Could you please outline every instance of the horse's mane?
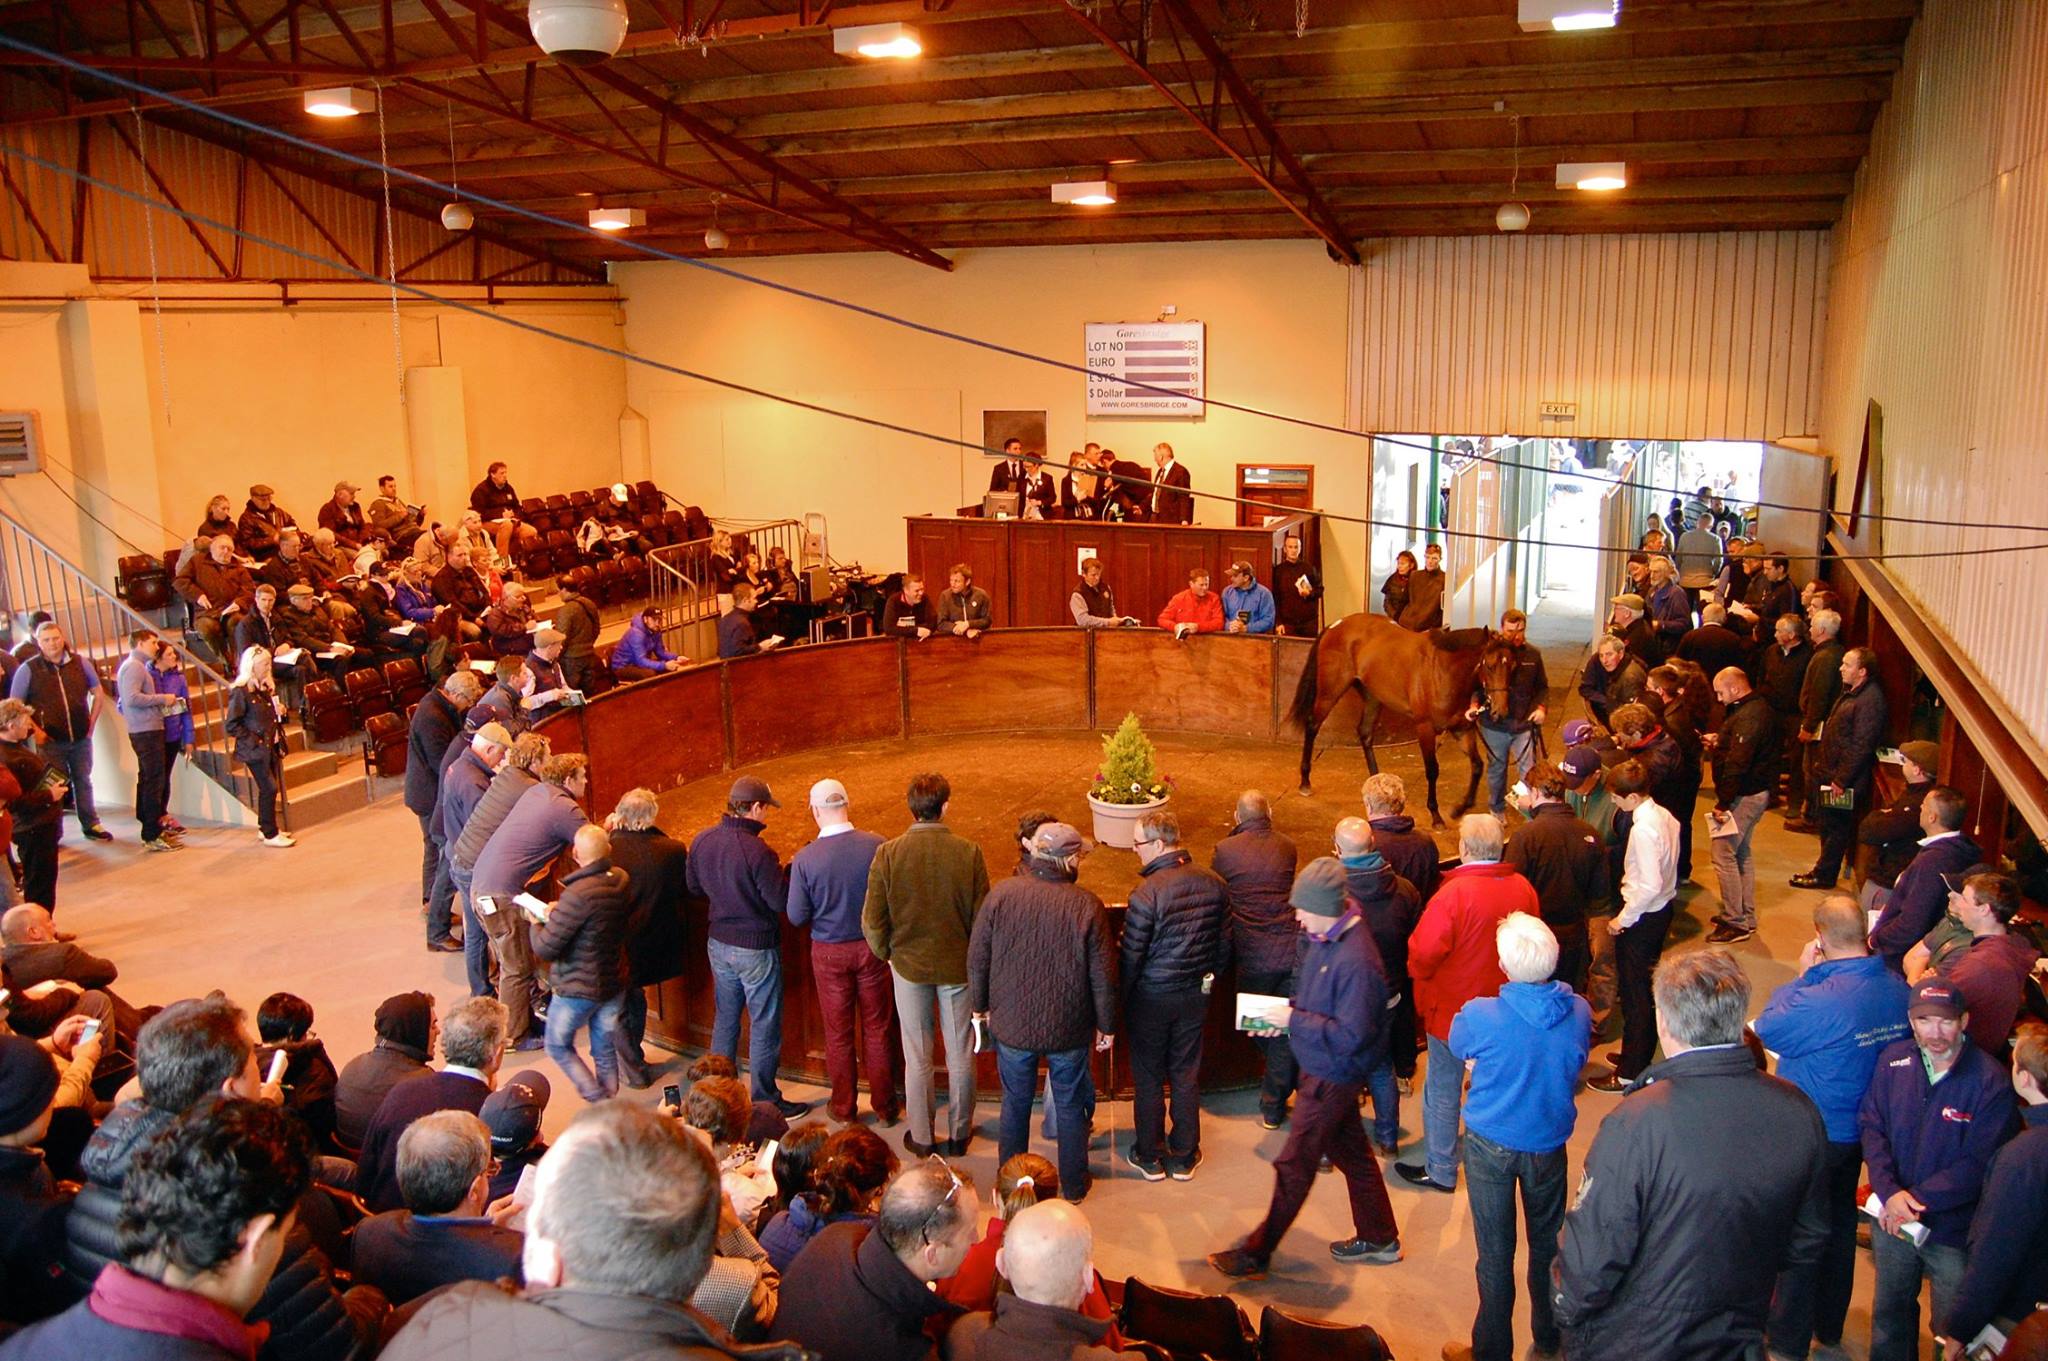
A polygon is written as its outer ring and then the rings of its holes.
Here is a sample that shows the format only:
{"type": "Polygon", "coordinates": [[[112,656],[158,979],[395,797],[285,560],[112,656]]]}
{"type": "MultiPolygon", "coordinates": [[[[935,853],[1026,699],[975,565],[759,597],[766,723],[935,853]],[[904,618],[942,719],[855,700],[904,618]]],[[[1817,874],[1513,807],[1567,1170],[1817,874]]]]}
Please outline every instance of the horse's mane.
{"type": "Polygon", "coordinates": [[[1446,651],[1464,651],[1486,645],[1493,636],[1492,631],[1485,628],[1467,628],[1454,630],[1437,628],[1429,631],[1427,636],[1434,647],[1446,651]]]}

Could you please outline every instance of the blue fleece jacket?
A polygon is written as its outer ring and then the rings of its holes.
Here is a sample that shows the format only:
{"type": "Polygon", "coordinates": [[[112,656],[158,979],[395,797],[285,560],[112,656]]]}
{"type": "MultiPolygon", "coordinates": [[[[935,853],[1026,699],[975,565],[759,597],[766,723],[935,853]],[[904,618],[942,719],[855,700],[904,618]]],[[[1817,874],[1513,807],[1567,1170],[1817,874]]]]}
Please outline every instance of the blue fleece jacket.
{"type": "Polygon", "coordinates": [[[1859,1140],[1858,1112],[1881,1050],[1910,1034],[1906,1011],[1911,988],[1876,955],[1835,960],[1823,960],[1774,992],[1752,1027],[1767,1049],[1778,1056],[1777,1074],[1802,1089],[1821,1111],[1829,1141],[1845,1145],[1859,1140]]]}
{"type": "Polygon", "coordinates": [[[1367,925],[1353,908],[1348,911],[1351,922],[1341,933],[1327,938],[1304,937],[1296,987],[1291,999],[1290,1044],[1301,1071],[1337,1084],[1364,1084],[1385,1052],[1390,994],[1380,958],[1367,925]]]}
{"type": "Polygon", "coordinates": [[[1992,1156],[2005,1140],[2014,1120],[2015,1096],[2006,1069],[1966,1039],[1959,1039],[1957,1058],[1938,1083],[1930,1083],[1923,1058],[1913,1039],[1905,1039],[1883,1049],[1860,1111],[1861,1140],[1870,1186],[1882,1202],[1904,1188],[1927,1207],[1921,1217],[1935,1244],[1963,1250],[1992,1156]]]}
{"type": "Polygon", "coordinates": [[[1515,1151],[1541,1155],[1562,1148],[1575,1128],[1574,1095],[1591,1046],[1591,1007],[1563,981],[1538,984],[1509,982],[1495,996],[1468,1001],[1453,1018],[1448,1043],[1454,1057],[1473,1062],[1463,1115],[1467,1127],[1484,1138],[1515,1151]]]}

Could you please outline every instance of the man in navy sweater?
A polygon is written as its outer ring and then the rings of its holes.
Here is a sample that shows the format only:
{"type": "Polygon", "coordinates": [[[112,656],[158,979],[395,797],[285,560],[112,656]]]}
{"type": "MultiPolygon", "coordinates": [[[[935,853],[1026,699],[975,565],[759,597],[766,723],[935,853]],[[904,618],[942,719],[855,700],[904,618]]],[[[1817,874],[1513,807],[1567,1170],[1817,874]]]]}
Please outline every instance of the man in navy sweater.
{"type": "Polygon", "coordinates": [[[1982,1200],[1970,1227],[1968,1265],[1943,1329],[1947,1358],[1954,1358],[1989,1323],[2009,1336],[2014,1322],[2027,1316],[2048,1294],[2048,1028],[2025,1026],[2015,1046],[2011,1079],[2022,1106],[2025,1131],[1999,1151],[1991,1165],[1982,1200]]]}
{"type": "Polygon", "coordinates": [[[1873,1293],[1871,1361],[1912,1361],[1920,1355],[1920,1296],[1923,1277],[1933,1280],[1933,1330],[1944,1334],[1954,1297],[1964,1273],[1967,1235],[1992,1155],[2005,1139],[2015,1109],[2012,1087],[1998,1065],[1964,1036],[1967,1019],[1961,994],[1946,981],[1930,977],[1914,987],[1908,1013],[1914,1036],[1885,1048],[1860,1111],[1861,1140],[1872,1192],[1883,1206],[1871,1246],[1877,1274],[1873,1293]],[[1916,1225],[1926,1233],[1909,1237],[1916,1225]]]}
{"type": "Polygon", "coordinates": [[[718,824],[700,833],[688,851],[687,886],[691,895],[709,900],[707,949],[715,991],[715,1015],[711,1050],[736,1062],[742,1006],[750,1020],[749,1067],[753,1100],[772,1104],[789,1120],[808,1112],[810,1104],[784,1099],[777,1083],[782,1033],[781,921],[787,907],[788,877],[774,851],[760,839],[770,807],[781,807],[764,781],[745,775],[732,785],[726,812],[718,824]]]}
{"type": "Polygon", "coordinates": [[[1528,913],[1513,913],[1502,920],[1495,933],[1499,962],[1508,980],[1496,996],[1469,1000],[1453,1018],[1447,1047],[1455,1058],[1470,1065],[1470,1087],[1465,1100],[1463,1156],[1478,1252],[1477,1273],[1480,1301],[1469,1348],[1453,1343],[1442,1349],[1446,1361],[1509,1361],[1513,1354],[1515,1203],[1519,1186],[1530,1240],[1528,1271],[1534,1354],[1557,1354],[1563,1341],[1552,1309],[1550,1277],[1566,1206],[1567,1144],[1576,1122],[1575,1092],[1591,1046],[1591,1009],[1567,981],[1553,981],[1560,943],[1547,925],[1528,913]]]}
{"type": "Polygon", "coordinates": [[[1778,1060],[1778,1075],[1801,1089],[1820,1110],[1826,1133],[1826,1242],[1818,1265],[1787,1269],[1778,1280],[1768,1327],[1772,1353],[1803,1361],[1812,1342],[1838,1347],[1851,1296],[1858,1218],[1856,1196],[1862,1162],[1858,1113],[1881,1050],[1908,1035],[1908,985],[1867,950],[1864,912],[1851,894],[1830,892],[1814,910],[1815,937],[1799,955],[1799,976],[1775,992],[1753,1024],[1755,1033],[1778,1060]]]}
{"type": "Polygon", "coordinates": [[[405,1129],[422,1116],[445,1109],[477,1113],[493,1089],[504,1051],[506,1024],[503,1006],[492,998],[469,998],[452,1008],[443,1022],[440,1035],[445,1067],[403,1080],[389,1091],[367,1127],[358,1164],[356,1191],[374,1213],[400,1208],[404,1202],[397,1175],[398,1142],[405,1129]]]}
{"type": "Polygon", "coordinates": [[[1983,860],[1982,852],[1963,830],[1968,817],[1968,801],[1955,789],[1937,786],[1924,797],[1920,817],[1922,836],[1917,854],[1898,876],[1870,935],[1871,948],[1896,972],[1902,972],[1905,955],[1941,922],[1948,906],[1949,876],[1959,877],[1983,860]]]}
{"type": "Polygon", "coordinates": [[[1399,1237],[1383,1178],[1360,1118],[1358,1097],[1384,1052],[1389,992],[1379,955],[1357,906],[1347,900],[1345,868],[1334,856],[1312,861],[1296,878],[1288,901],[1305,936],[1296,986],[1288,1004],[1276,1007],[1263,1018],[1272,1026],[1286,1030],[1299,1077],[1288,1142],[1274,1164],[1276,1182],[1266,1219],[1236,1247],[1208,1255],[1208,1262],[1225,1276],[1262,1280],[1273,1251],[1301,1209],[1325,1155],[1346,1179],[1355,1236],[1329,1244],[1338,1261],[1380,1265],[1401,1260],[1399,1237]]]}
{"type": "Polygon", "coordinates": [[[819,837],[792,857],[787,911],[791,926],[810,925],[810,954],[815,986],[825,1026],[831,1117],[844,1124],[856,1119],[856,1047],[863,1051],[870,1088],[870,1106],[882,1126],[892,1126],[900,1117],[895,1047],[890,1034],[894,1014],[893,983],[888,965],[874,955],[865,942],[861,921],[871,866],[884,837],[852,826],[847,792],[842,782],[827,778],[812,785],[808,804],[819,829],[819,837]]]}

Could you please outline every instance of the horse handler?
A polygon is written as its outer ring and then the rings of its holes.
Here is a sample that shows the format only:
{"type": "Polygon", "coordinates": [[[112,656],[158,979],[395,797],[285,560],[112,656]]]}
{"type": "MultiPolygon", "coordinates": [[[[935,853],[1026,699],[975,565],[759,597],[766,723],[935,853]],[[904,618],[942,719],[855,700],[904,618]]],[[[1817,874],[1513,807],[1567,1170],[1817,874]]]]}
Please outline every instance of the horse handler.
{"type": "Polygon", "coordinates": [[[1498,818],[1505,817],[1509,760],[1514,761],[1517,780],[1524,777],[1535,761],[1545,718],[1549,686],[1541,651],[1527,644],[1527,616],[1519,609],[1508,609],[1503,615],[1497,640],[1506,659],[1506,713],[1497,712],[1487,697],[1485,663],[1467,717],[1475,722],[1487,751],[1487,780],[1491,813],[1498,818]]]}
{"type": "Polygon", "coordinates": [[[1263,1016],[1268,1023],[1285,1029],[1300,1072],[1288,1141],[1274,1164],[1276,1181],[1267,1216],[1238,1246],[1209,1255],[1208,1262],[1219,1272],[1238,1279],[1263,1279],[1274,1249],[1301,1210],[1325,1156],[1345,1177],[1355,1236],[1329,1244],[1331,1255],[1342,1262],[1378,1265],[1400,1261],[1401,1247],[1386,1186],[1360,1117],[1359,1098],[1369,1076],[1383,1059],[1386,1043],[1389,990],[1379,955],[1357,905],[1347,899],[1344,866],[1328,855],[1311,862],[1297,876],[1288,900],[1307,938],[1294,997],[1263,1016]]]}

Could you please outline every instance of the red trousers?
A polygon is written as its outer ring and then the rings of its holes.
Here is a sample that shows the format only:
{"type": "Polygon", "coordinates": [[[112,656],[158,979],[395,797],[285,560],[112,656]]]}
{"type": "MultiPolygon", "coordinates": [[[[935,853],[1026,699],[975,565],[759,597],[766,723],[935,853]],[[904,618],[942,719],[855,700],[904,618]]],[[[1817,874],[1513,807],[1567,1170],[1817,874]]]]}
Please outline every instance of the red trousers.
{"type": "Polygon", "coordinates": [[[1246,1250],[1268,1258],[1296,1217],[1316,1181],[1320,1160],[1327,1155],[1346,1183],[1356,1236],[1378,1244],[1399,1238],[1381,1170],[1365,1135],[1358,1104],[1362,1084],[1338,1084],[1304,1073],[1300,1074],[1287,1143],[1274,1165],[1276,1183],[1266,1219],[1243,1243],[1246,1250]]]}
{"type": "Polygon", "coordinates": [[[899,1078],[900,1045],[892,1032],[894,1018],[893,983],[888,965],[874,956],[864,940],[830,943],[812,941],[811,956],[815,989],[824,1020],[830,1115],[841,1122],[853,1120],[857,1105],[856,1068],[856,1029],[870,1088],[870,1108],[885,1123],[900,1115],[899,1078]]]}

